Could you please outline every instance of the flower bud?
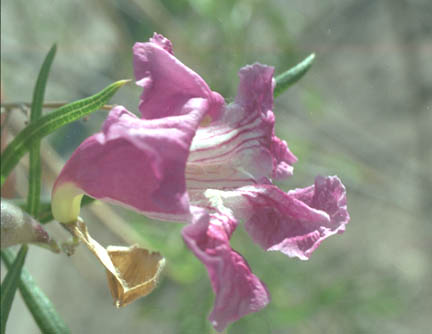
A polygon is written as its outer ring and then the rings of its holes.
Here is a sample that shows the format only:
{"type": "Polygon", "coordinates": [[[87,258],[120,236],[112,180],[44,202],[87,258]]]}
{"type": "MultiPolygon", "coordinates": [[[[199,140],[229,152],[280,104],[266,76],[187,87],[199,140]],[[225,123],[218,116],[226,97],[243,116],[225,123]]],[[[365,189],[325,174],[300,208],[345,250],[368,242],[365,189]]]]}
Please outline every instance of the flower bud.
{"type": "Polygon", "coordinates": [[[51,238],[45,230],[42,225],[18,207],[14,205],[8,200],[2,199],[1,202],[1,248],[4,248],[19,244],[34,243],[38,243],[51,244],[51,238]]]}

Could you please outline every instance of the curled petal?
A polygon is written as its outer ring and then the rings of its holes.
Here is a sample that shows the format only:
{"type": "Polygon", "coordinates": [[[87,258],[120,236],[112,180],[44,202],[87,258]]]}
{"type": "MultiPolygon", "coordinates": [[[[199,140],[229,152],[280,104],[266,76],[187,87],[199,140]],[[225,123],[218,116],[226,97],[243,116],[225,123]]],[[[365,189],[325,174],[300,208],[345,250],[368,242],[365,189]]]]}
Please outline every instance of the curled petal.
{"type": "Polygon", "coordinates": [[[246,260],[239,254],[233,250],[229,244],[229,239],[236,225],[235,220],[230,216],[220,213],[208,214],[204,212],[197,214],[195,211],[195,222],[183,228],[183,238],[188,246],[206,267],[216,296],[214,306],[209,318],[216,330],[221,331],[230,323],[235,321],[247,314],[258,311],[269,303],[270,297],[266,287],[252,272],[246,260]]]}
{"type": "Polygon", "coordinates": [[[237,104],[241,105],[246,109],[248,113],[253,112],[261,112],[265,113],[273,108],[273,93],[275,82],[273,78],[274,68],[272,67],[255,63],[255,64],[246,66],[240,69],[239,74],[240,80],[238,88],[238,92],[235,100],[237,104]]]}
{"type": "Polygon", "coordinates": [[[152,38],[150,38],[150,42],[156,44],[162,48],[166,51],[171,54],[174,54],[173,47],[171,41],[162,35],[155,32],[152,38]]]}
{"type": "Polygon", "coordinates": [[[296,189],[289,192],[288,194],[303,202],[310,207],[326,212],[329,216],[334,230],[336,230],[339,234],[343,232],[350,218],[347,210],[346,191],[344,186],[337,176],[332,176],[326,177],[318,176],[315,180],[315,184],[309,187],[302,189],[296,189]]]}
{"type": "Polygon", "coordinates": [[[291,257],[297,257],[306,261],[323,240],[332,235],[343,232],[349,220],[346,204],[345,188],[337,176],[324,178],[318,176],[314,185],[304,189],[299,189],[286,193],[271,185],[263,185],[244,187],[228,192],[207,191],[206,196],[212,199],[213,203],[217,202],[214,198],[216,197],[223,201],[224,206],[231,208],[235,213],[236,217],[245,220],[245,228],[255,242],[265,249],[271,251],[280,251],[291,257]]]}
{"type": "Polygon", "coordinates": [[[284,177],[292,174],[292,164],[296,161],[296,157],[290,152],[286,144],[274,135],[274,115],[272,111],[273,101],[273,68],[259,64],[255,64],[241,69],[239,74],[240,82],[236,100],[224,109],[219,119],[213,120],[205,126],[199,128],[193,141],[186,171],[188,189],[195,190],[211,188],[225,189],[260,183],[261,181],[270,177],[284,177]]]}
{"type": "Polygon", "coordinates": [[[279,180],[287,178],[293,174],[293,169],[292,164],[294,164],[297,160],[296,156],[290,151],[286,142],[286,141],[280,139],[273,134],[270,149],[272,153],[273,162],[273,166],[272,177],[279,180]]]}
{"type": "Polygon", "coordinates": [[[140,100],[139,109],[143,118],[152,119],[178,115],[182,115],[182,107],[190,98],[206,98],[210,103],[211,107],[207,112],[214,117],[218,114],[224,102],[222,97],[218,93],[212,92],[203,79],[196,73],[183,64],[174,56],[171,42],[161,35],[156,34],[146,43],[136,43],[133,48],[134,60],[134,71],[138,86],[143,87],[143,92],[140,100]]]}
{"type": "Polygon", "coordinates": [[[76,221],[79,211],[80,199],[84,193],[94,198],[114,201],[156,218],[167,220],[187,220],[189,216],[189,203],[185,183],[184,171],[191,141],[201,119],[208,109],[208,103],[205,99],[190,99],[183,107],[181,115],[152,120],[143,120],[138,118],[123,107],[117,107],[112,110],[104,124],[101,132],[90,137],[81,144],[63,168],[54,186],[52,200],[52,208],[55,219],[64,222],[76,221]]]}
{"type": "Polygon", "coordinates": [[[271,138],[271,143],[268,147],[271,153],[272,161],[272,172],[270,176],[274,178],[280,179],[288,177],[292,175],[293,170],[292,165],[298,160],[295,156],[289,149],[285,141],[279,139],[274,132],[274,115],[272,111],[273,105],[273,92],[275,85],[275,81],[273,77],[274,71],[272,67],[266,66],[259,64],[255,64],[244,67],[239,72],[240,80],[236,102],[244,108],[247,113],[253,113],[258,111],[267,116],[266,121],[271,124],[271,133],[267,132],[267,136],[271,138]]]}

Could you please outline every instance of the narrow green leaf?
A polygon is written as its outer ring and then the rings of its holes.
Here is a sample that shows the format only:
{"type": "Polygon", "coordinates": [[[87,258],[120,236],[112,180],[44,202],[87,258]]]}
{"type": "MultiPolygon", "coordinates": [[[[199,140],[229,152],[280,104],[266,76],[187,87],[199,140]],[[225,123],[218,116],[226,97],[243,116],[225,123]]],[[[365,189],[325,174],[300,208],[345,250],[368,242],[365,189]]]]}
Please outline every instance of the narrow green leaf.
{"type": "Polygon", "coordinates": [[[3,281],[1,285],[1,307],[0,312],[1,334],[5,333],[6,324],[10,311],[15,295],[16,290],[18,286],[22,268],[23,266],[28,249],[28,245],[23,245],[20,250],[17,256],[13,262],[9,267],[8,272],[3,281]]]}
{"type": "Polygon", "coordinates": [[[114,95],[117,90],[130,80],[121,80],[110,85],[98,93],[90,97],[73,102],[57,109],[49,114],[43,116],[23,129],[6,148],[1,156],[1,186],[9,174],[19,161],[24,154],[30,149],[31,145],[35,140],[39,140],[63,126],[79,119],[97,110],[101,107],[114,95]]]}
{"type": "MultiPolygon", "coordinates": [[[[29,215],[36,216],[38,212],[40,200],[41,176],[40,145],[40,140],[35,140],[31,145],[29,160],[29,187],[27,201],[29,215]]],[[[49,73],[56,51],[56,45],[54,44],[51,48],[46,57],[40,70],[33,93],[33,98],[31,106],[30,123],[33,123],[41,117],[42,113],[42,109],[46,86],[49,73]]]]}
{"type": "Polygon", "coordinates": [[[301,62],[295,66],[283,73],[279,75],[275,78],[276,82],[276,86],[274,90],[274,97],[276,98],[288,88],[304,76],[311,67],[315,58],[315,54],[311,54],[301,62]]]}
{"type": "Polygon", "coordinates": [[[49,73],[56,51],[56,44],[54,44],[49,51],[41,67],[36,83],[33,93],[33,98],[32,102],[31,107],[30,121],[33,122],[37,120],[41,117],[42,113],[43,102],[45,93],[46,85],[49,73]]]}
{"type": "Polygon", "coordinates": [[[36,216],[39,209],[40,195],[41,183],[41,178],[42,170],[41,172],[40,149],[40,140],[35,140],[30,150],[29,155],[29,173],[28,180],[29,184],[27,200],[27,205],[28,211],[32,216],[36,216]]]}
{"type": "MultiPolygon", "coordinates": [[[[19,288],[23,298],[28,308],[32,314],[42,333],[45,334],[50,334],[55,333],[57,334],[70,333],[70,331],[64,322],[57,313],[54,306],[45,294],[39,288],[27,270],[24,267],[21,272],[19,283],[19,288]]],[[[9,249],[0,251],[2,258],[7,267],[10,268],[14,258],[14,253],[9,249]]]]}

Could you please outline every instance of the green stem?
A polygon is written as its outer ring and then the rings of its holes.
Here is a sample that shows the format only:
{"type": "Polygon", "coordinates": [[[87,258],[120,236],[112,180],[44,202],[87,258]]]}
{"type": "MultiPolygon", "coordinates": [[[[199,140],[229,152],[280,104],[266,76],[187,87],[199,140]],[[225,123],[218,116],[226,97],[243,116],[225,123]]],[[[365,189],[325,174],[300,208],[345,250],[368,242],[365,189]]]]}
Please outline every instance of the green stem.
{"type": "MultiPolygon", "coordinates": [[[[19,288],[25,303],[32,314],[39,328],[43,334],[64,334],[71,332],[56,311],[54,306],[48,298],[38,286],[28,271],[24,267],[21,272],[19,283],[19,288]]],[[[9,249],[1,250],[1,256],[7,268],[10,268],[14,259],[14,253],[9,249]]]]}

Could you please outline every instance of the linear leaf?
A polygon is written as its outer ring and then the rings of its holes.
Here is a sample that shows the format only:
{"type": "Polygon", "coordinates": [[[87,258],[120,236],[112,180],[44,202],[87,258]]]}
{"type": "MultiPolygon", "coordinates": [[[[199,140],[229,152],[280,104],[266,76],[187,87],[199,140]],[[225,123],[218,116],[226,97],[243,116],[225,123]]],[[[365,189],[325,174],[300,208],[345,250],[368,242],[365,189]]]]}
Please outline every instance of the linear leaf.
{"type": "MultiPolygon", "coordinates": [[[[40,145],[40,140],[35,140],[31,145],[29,160],[29,187],[27,201],[29,215],[36,216],[38,212],[40,199],[41,177],[40,145]]],[[[56,51],[56,45],[54,44],[48,53],[42,65],[36,83],[33,94],[33,98],[31,106],[30,123],[33,123],[41,117],[42,113],[42,109],[46,86],[49,73],[56,51]]]]}
{"type": "Polygon", "coordinates": [[[6,324],[10,311],[15,295],[16,290],[18,286],[22,268],[23,266],[28,249],[28,245],[23,245],[14,261],[11,264],[7,274],[4,279],[1,285],[1,306],[0,313],[1,333],[4,334],[5,332],[6,324]]]}
{"type": "Polygon", "coordinates": [[[77,120],[86,115],[97,110],[101,107],[114,95],[117,90],[130,80],[121,80],[110,85],[95,95],[71,103],[57,109],[51,113],[43,116],[33,123],[30,124],[20,132],[6,148],[1,156],[1,186],[9,174],[19,161],[24,154],[30,149],[31,145],[35,140],[39,140],[63,126],[77,120]]]}
{"type": "MultiPolygon", "coordinates": [[[[64,322],[57,313],[54,306],[45,294],[39,288],[27,270],[24,267],[21,272],[19,283],[19,288],[23,298],[28,308],[32,314],[42,333],[45,334],[50,334],[55,333],[57,334],[70,333],[70,331],[64,322]]],[[[10,249],[2,250],[1,255],[4,262],[9,269],[13,261],[14,255],[10,249]]]]}
{"type": "Polygon", "coordinates": [[[274,97],[276,98],[288,88],[304,76],[311,67],[315,58],[315,54],[311,54],[301,62],[295,66],[283,73],[279,75],[275,78],[276,82],[276,86],[274,90],[274,97]]]}

